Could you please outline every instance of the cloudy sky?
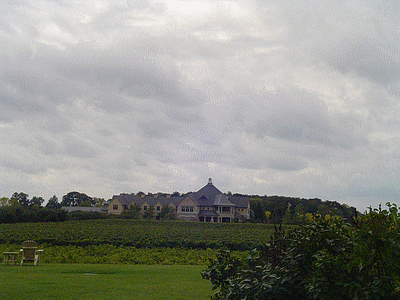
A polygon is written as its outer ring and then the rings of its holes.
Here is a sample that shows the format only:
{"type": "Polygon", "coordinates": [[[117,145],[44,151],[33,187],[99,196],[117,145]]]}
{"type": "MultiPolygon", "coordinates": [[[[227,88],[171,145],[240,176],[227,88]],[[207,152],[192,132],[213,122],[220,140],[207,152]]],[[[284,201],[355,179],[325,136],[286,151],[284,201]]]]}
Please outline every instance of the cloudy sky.
{"type": "Polygon", "coordinates": [[[193,192],[205,185],[209,176],[221,191],[246,194],[279,195],[333,200],[363,209],[389,201],[399,203],[400,161],[400,6],[393,1],[375,3],[364,1],[189,1],[171,0],[79,1],[16,1],[0,6],[0,197],[9,197],[16,191],[47,199],[55,193],[58,197],[75,190],[97,197],[111,198],[113,194],[139,192],[193,192]]]}

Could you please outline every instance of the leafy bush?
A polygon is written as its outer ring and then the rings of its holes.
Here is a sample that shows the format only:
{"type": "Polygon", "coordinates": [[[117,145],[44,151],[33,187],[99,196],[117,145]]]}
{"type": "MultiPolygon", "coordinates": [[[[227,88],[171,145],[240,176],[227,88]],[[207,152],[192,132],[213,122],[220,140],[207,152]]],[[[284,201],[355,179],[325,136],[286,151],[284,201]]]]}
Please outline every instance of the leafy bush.
{"type": "Polygon", "coordinates": [[[388,210],[370,209],[364,216],[356,216],[351,224],[347,224],[339,217],[326,218],[318,217],[311,223],[297,228],[289,232],[285,232],[277,226],[270,242],[256,250],[246,259],[235,258],[227,251],[222,251],[202,274],[204,279],[209,279],[217,291],[213,297],[215,299],[331,299],[339,300],[358,299],[400,299],[400,217],[397,206],[387,203],[388,210]]]}
{"type": "Polygon", "coordinates": [[[0,223],[10,223],[33,222],[61,222],[67,220],[68,216],[66,211],[60,209],[50,208],[40,208],[24,207],[20,205],[12,205],[8,206],[0,206],[0,223]]]}

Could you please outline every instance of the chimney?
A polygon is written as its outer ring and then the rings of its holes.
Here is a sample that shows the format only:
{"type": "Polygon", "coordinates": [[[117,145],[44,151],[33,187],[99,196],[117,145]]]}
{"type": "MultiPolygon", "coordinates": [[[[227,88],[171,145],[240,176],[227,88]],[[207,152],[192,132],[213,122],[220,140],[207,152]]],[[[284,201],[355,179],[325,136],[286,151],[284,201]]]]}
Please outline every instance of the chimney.
{"type": "Polygon", "coordinates": [[[211,185],[212,185],[212,179],[210,177],[208,180],[208,184],[211,185]]]}

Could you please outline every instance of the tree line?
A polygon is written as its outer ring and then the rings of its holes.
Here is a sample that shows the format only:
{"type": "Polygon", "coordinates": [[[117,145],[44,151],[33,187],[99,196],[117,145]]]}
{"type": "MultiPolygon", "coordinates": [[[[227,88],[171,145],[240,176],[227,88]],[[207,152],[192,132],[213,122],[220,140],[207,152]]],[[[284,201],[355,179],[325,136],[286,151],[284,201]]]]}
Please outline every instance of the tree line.
{"type": "MultiPolygon", "coordinates": [[[[48,199],[46,205],[44,205],[45,200],[41,197],[34,196],[30,199],[28,194],[21,192],[15,192],[10,198],[4,197],[0,199],[0,223],[30,222],[49,221],[63,221],[69,218],[81,219],[106,218],[107,214],[99,213],[79,212],[67,213],[60,208],[64,206],[91,207],[101,207],[105,200],[101,198],[92,197],[76,191],[72,191],[63,196],[61,201],[54,195],[48,199]]],[[[356,213],[356,209],[345,204],[341,204],[335,201],[326,201],[316,198],[312,199],[278,196],[266,196],[234,194],[234,196],[245,196],[250,198],[251,215],[250,222],[278,224],[303,224],[309,222],[316,215],[320,215],[324,217],[339,216],[346,220],[350,219],[356,213]]],[[[143,214],[143,218],[174,219],[176,215],[172,207],[163,207],[162,211],[157,216],[151,207],[143,214]]],[[[140,207],[134,206],[122,214],[120,218],[139,218],[140,214],[140,207]]],[[[183,196],[178,192],[174,192],[172,195],[183,196]]],[[[137,192],[138,196],[145,193],[137,192]]],[[[227,195],[233,195],[229,191],[227,195]]]]}
{"type": "Polygon", "coordinates": [[[278,196],[265,196],[261,197],[256,195],[250,197],[250,205],[253,213],[252,218],[255,222],[278,224],[303,224],[309,222],[316,215],[320,215],[324,217],[339,216],[346,220],[348,220],[356,214],[356,209],[345,204],[341,204],[335,201],[326,201],[316,198],[312,199],[278,196]]]}
{"type": "Polygon", "coordinates": [[[46,205],[43,205],[45,201],[43,197],[39,197],[35,196],[30,199],[28,194],[21,192],[16,192],[9,198],[6,197],[0,198],[0,223],[38,222],[60,222],[73,219],[97,219],[106,218],[106,215],[98,212],[78,212],[68,213],[60,207],[65,206],[99,206],[103,203],[104,199],[90,197],[83,193],[73,191],[63,196],[61,203],[56,195],[54,195],[48,199],[46,205]]]}

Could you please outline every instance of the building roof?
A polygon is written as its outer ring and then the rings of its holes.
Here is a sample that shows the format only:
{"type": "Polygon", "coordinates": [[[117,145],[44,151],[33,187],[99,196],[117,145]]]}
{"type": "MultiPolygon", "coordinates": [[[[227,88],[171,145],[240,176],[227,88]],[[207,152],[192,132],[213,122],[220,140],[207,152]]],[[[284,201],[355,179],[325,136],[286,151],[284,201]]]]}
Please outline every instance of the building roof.
{"type": "Polygon", "coordinates": [[[217,217],[219,216],[217,212],[213,210],[201,210],[198,215],[200,217],[217,217]]]}
{"type": "Polygon", "coordinates": [[[172,197],[164,195],[145,195],[142,198],[140,195],[130,194],[113,195],[113,200],[116,199],[123,205],[128,206],[133,203],[141,207],[145,203],[150,206],[155,206],[158,202],[163,206],[168,205],[172,203],[174,206],[178,206],[181,201],[186,197],[188,197],[195,202],[196,205],[201,206],[229,206],[234,207],[247,208],[249,201],[249,197],[243,196],[226,196],[217,188],[213,184],[211,178],[210,178],[207,184],[195,193],[191,193],[186,196],[178,196],[172,197]]]}
{"type": "Polygon", "coordinates": [[[229,198],[229,197],[223,194],[219,194],[215,196],[214,205],[223,206],[236,206],[236,204],[232,203],[229,198]]]}
{"type": "Polygon", "coordinates": [[[213,206],[217,195],[219,195],[223,194],[221,191],[212,184],[211,178],[210,177],[208,184],[195,193],[193,194],[199,205],[204,206],[213,206]]]}
{"type": "Polygon", "coordinates": [[[158,203],[159,203],[163,206],[171,204],[171,203],[176,206],[182,201],[184,197],[181,196],[175,197],[160,196],[156,195],[156,197],[153,195],[146,195],[143,197],[137,195],[131,194],[122,194],[118,195],[114,195],[113,197],[113,201],[115,199],[119,201],[122,205],[128,206],[132,204],[133,203],[139,206],[141,206],[145,203],[146,203],[150,206],[154,206],[158,203]]]}
{"type": "Polygon", "coordinates": [[[237,207],[242,208],[247,208],[249,203],[249,197],[245,196],[230,196],[229,198],[230,202],[234,203],[237,207]]]}

